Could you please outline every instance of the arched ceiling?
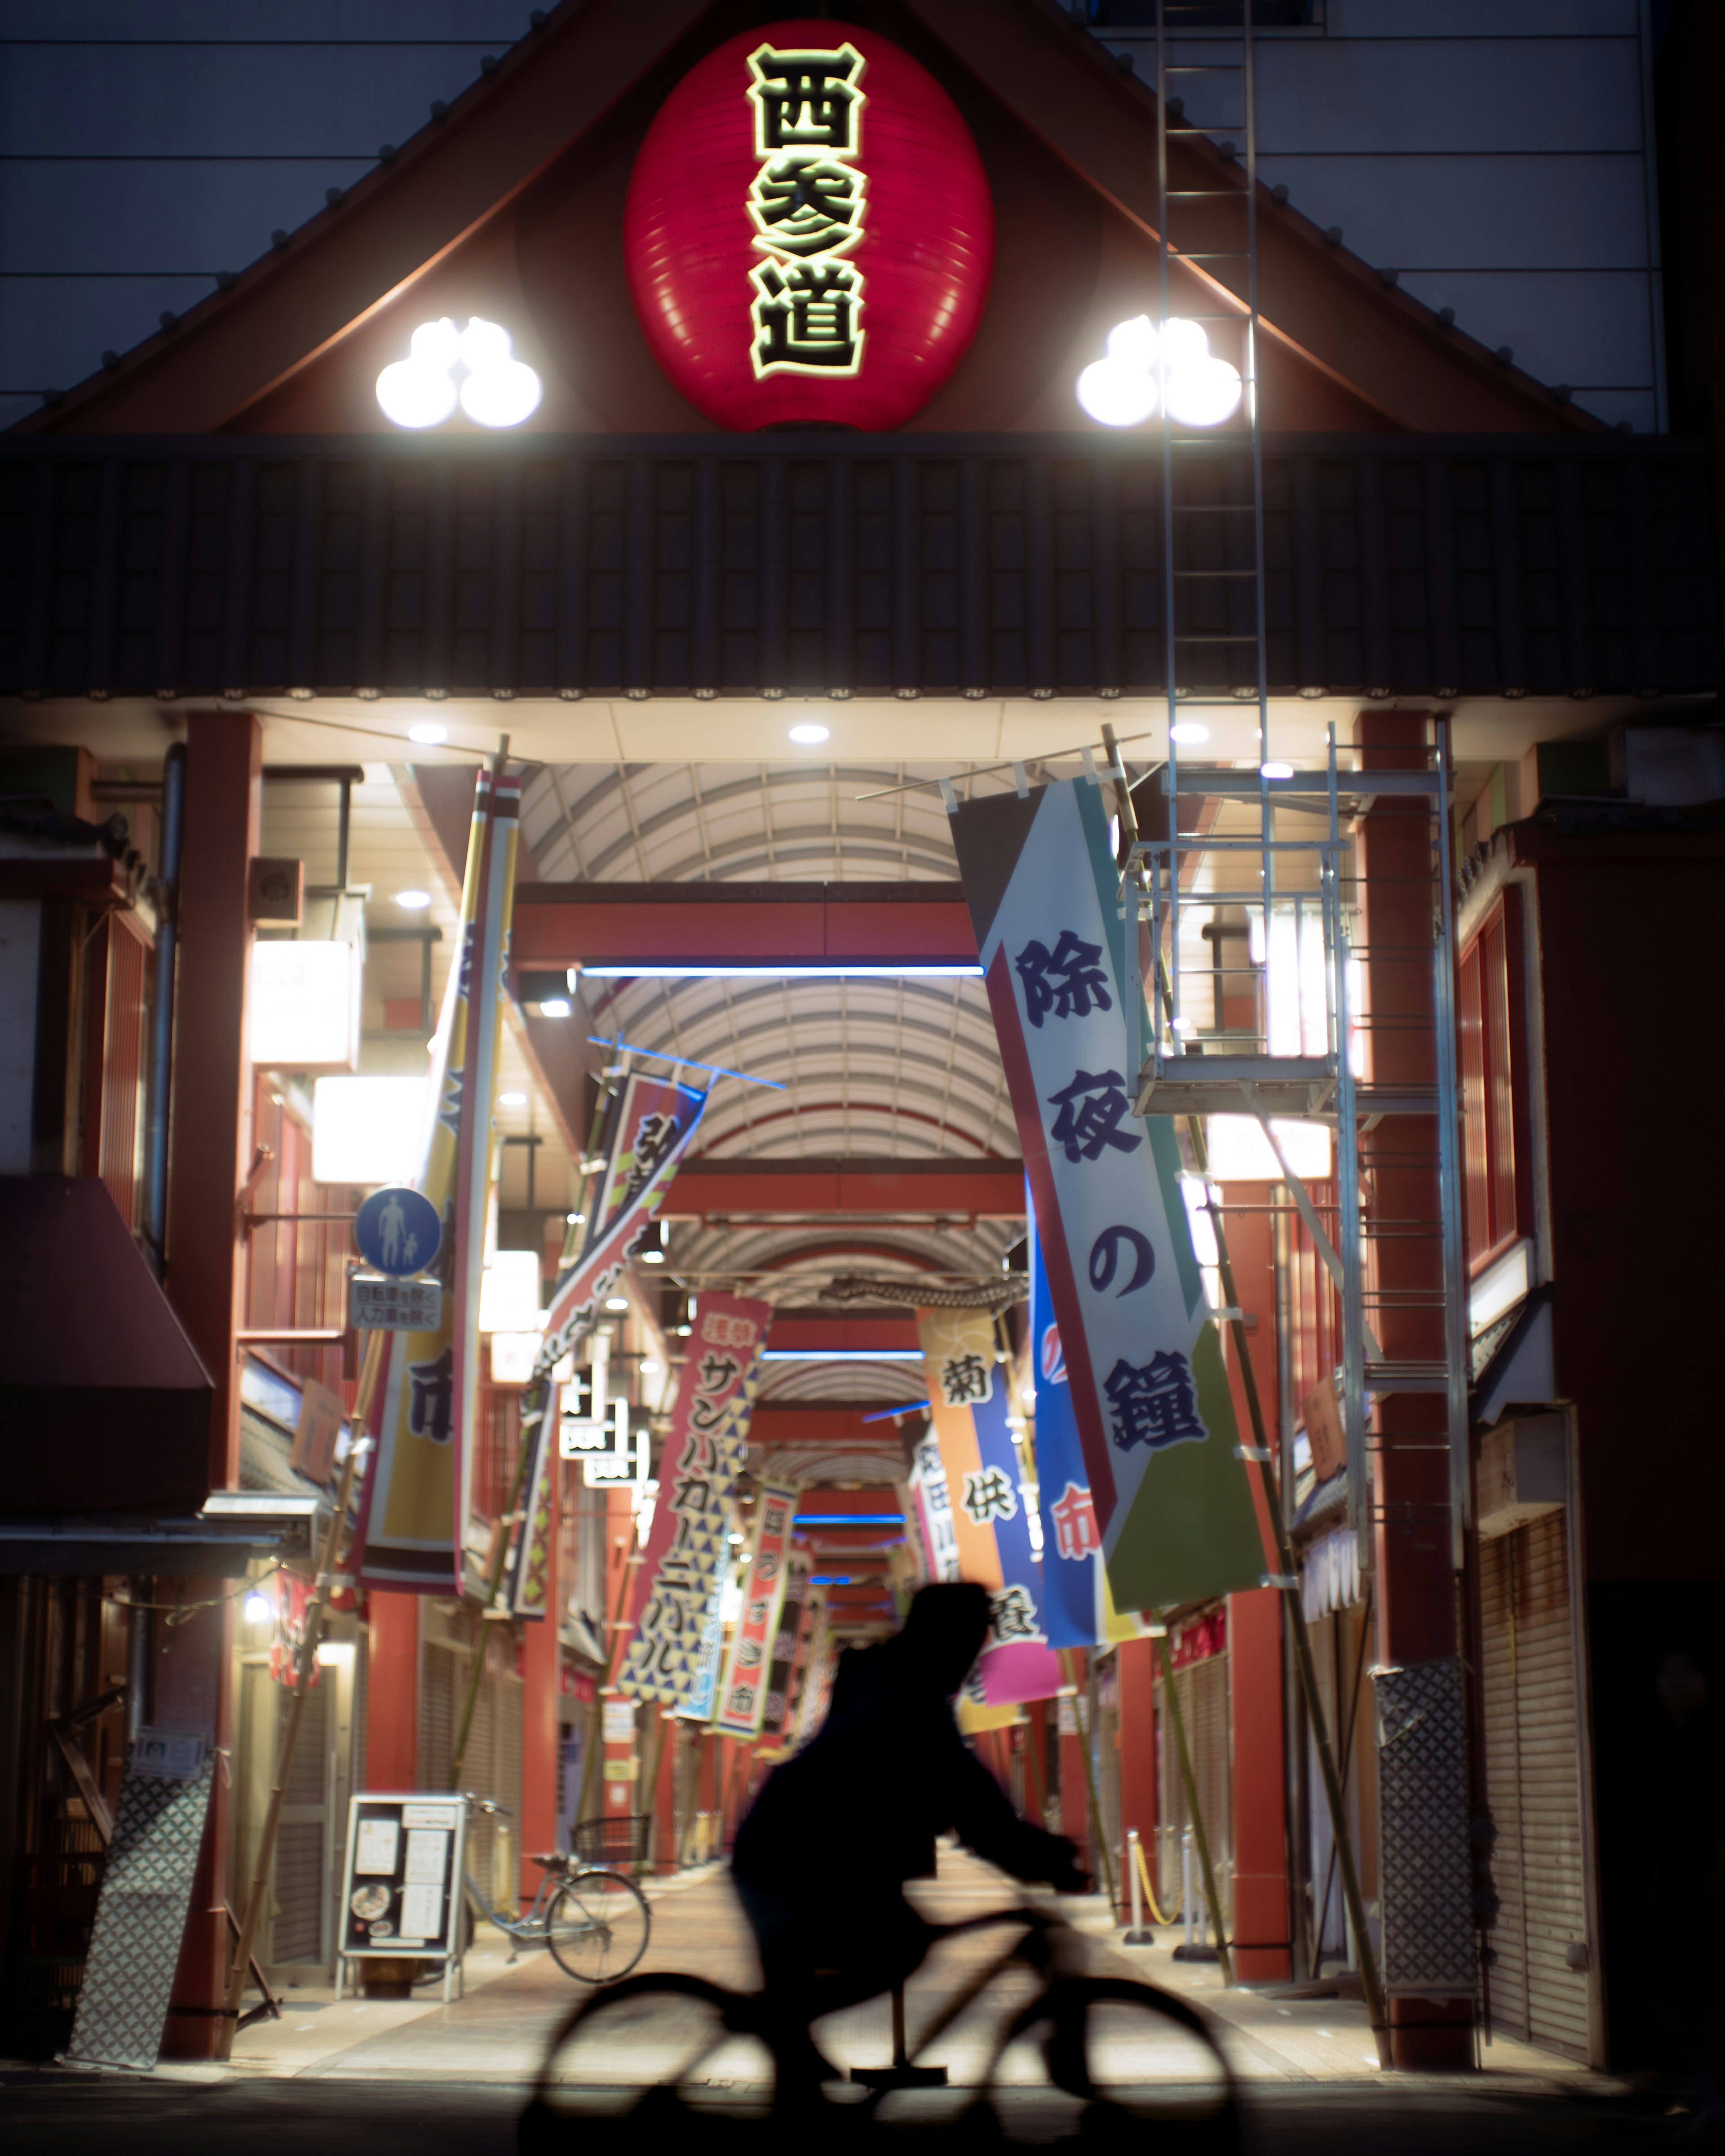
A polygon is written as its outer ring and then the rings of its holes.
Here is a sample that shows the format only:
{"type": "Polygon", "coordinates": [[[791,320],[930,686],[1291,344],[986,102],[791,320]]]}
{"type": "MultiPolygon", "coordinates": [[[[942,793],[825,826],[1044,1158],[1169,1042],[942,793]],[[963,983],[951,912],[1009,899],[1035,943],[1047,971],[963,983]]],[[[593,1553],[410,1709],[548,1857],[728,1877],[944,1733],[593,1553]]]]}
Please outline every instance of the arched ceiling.
{"type": "MultiPolygon", "coordinates": [[[[585,1030],[777,1081],[783,1091],[727,1077],[716,1082],[697,1145],[704,1155],[783,1161],[819,1155],[1016,1159],[1019,1149],[983,984],[968,978],[705,978],[583,980],[574,1015],[585,1030]]],[[[957,875],[941,794],[932,784],[903,792],[911,781],[952,778],[963,794],[1011,789],[1010,774],[968,774],[949,765],[824,763],[804,758],[780,764],[577,764],[539,767],[524,788],[521,832],[541,880],[715,883],[952,880],[957,875]]],[[[883,1217],[769,1215],[673,1221],[665,1273],[691,1288],[728,1286],[807,1310],[835,1274],[860,1273],[904,1283],[904,1303],[916,1301],[918,1284],[994,1276],[1019,1229],[1009,1219],[907,1214],[883,1217]]],[[[782,1402],[903,1402],[923,1397],[920,1363],[848,1361],[770,1365],[762,1397],[782,1402]]]]}

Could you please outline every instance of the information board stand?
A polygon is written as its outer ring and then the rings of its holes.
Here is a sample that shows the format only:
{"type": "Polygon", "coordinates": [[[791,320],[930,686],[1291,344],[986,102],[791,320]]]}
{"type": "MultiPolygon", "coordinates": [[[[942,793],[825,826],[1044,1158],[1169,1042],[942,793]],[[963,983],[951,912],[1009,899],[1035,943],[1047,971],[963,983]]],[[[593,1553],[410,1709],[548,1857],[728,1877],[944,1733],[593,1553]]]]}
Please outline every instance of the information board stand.
{"type": "Polygon", "coordinates": [[[464,1877],[466,1808],[461,1798],[450,1793],[385,1794],[367,1792],[351,1798],[343,1878],[335,1997],[342,1999],[349,1960],[407,1958],[443,1963],[443,1998],[446,2003],[462,1995],[464,1877]]]}

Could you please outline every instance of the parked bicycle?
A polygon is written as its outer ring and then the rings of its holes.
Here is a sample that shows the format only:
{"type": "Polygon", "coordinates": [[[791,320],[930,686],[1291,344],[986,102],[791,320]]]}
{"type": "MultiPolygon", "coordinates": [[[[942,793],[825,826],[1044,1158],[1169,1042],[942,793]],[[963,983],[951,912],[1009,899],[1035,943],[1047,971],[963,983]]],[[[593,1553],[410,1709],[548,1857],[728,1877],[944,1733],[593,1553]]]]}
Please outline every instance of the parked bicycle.
{"type": "MultiPolygon", "coordinates": [[[[1020,1984],[990,2031],[972,2098],[988,2107],[1004,2088],[1025,2097],[1024,2046],[1039,2053],[1048,2084],[1081,2112],[1081,2131],[1137,2146],[1145,2125],[1153,2120],[1162,2148],[1178,2147],[1192,2156],[1236,2156],[1240,2136],[1233,2076],[1205,2016],[1184,1999],[1139,1979],[1091,1973],[1084,1940],[1055,1912],[1027,1904],[931,1928],[937,1943],[999,1925],[1015,1928],[1009,1945],[946,2000],[911,2047],[903,2046],[901,2002],[895,1996],[895,2066],[853,2073],[869,2090],[831,2109],[832,2123],[865,2123],[889,2091],[945,2082],[944,2069],[930,2066],[928,2051],[1014,1966],[1032,1977],[1035,1989],[1024,2004],[1020,1984]],[[1186,2034],[1208,2055],[1209,2086],[1186,2070],[1171,2090],[1164,2052],[1158,2088],[1147,2053],[1174,2029],[1186,2034]]],[[[524,2156],[568,2147],[568,2129],[578,2121],[673,2110],[696,2118],[728,2109],[770,2069],[770,2057],[719,2057],[737,2039],[752,2039],[770,2055],[772,2023],[764,1994],[737,1993],[693,1974],[638,1974],[579,2004],[556,2031],[519,2132],[524,2156]]],[[[775,2087],[772,2108],[784,2116],[775,2087]]]]}
{"type": "MultiPolygon", "coordinates": [[[[521,1948],[545,1946],[568,1976],[592,1985],[608,1985],[626,1976],[639,1961],[650,1934],[650,1912],[644,1897],[632,1881],[614,1869],[584,1864],[579,1856],[555,1851],[531,1858],[543,1875],[527,1912],[511,1915],[493,1906],[470,1871],[463,1875],[469,1901],[512,1942],[511,1963],[521,1948]]],[[[464,1794],[470,1812],[505,1820],[513,1816],[506,1807],[470,1792],[464,1794]]]]}

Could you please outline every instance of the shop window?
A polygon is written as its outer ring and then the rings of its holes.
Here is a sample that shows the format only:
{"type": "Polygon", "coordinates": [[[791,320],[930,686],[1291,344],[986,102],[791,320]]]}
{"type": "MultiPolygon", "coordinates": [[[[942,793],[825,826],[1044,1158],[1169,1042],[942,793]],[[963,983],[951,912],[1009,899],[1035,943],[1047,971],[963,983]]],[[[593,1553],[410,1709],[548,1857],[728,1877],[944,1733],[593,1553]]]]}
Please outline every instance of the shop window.
{"type": "Polygon", "coordinates": [[[1476,1275],[1512,1244],[1533,1230],[1527,1125],[1527,1071],[1520,891],[1512,886],[1504,891],[1461,955],[1458,981],[1458,1011],[1463,1119],[1466,1224],[1470,1270],[1476,1275]]]}

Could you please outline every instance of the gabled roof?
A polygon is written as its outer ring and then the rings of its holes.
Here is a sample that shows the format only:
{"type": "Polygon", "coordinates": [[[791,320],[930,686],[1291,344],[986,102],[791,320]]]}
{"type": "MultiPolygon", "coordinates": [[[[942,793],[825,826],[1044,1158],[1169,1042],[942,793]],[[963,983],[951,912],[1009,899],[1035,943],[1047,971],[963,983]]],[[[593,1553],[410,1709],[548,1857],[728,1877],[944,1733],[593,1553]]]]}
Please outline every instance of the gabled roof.
{"type": "MultiPolygon", "coordinates": [[[[227,429],[301,431],[320,422],[305,404],[272,411],[326,358],[388,316],[403,301],[459,258],[486,285],[520,286],[516,213],[537,181],[627,121],[630,100],[655,100],[702,51],[764,13],[739,0],[566,0],[441,115],[339,199],[186,316],[13,431],[201,434],[227,429]]],[[[1301,425],[1452,432],[1598,432],[1601,424],[1455,331],[1260,187],[1257,208],[1266,384],[1278,366],[1305,384],[1301,425]]],[[[952,87],[992,100],[1142,246],[1155,244],[1155,97],[1050,0],[874,0],[868,14],[882,33],[911,42],[952,87]]],[[[1170,136],[1171,186],[1243,188],[1240,169],[1200,137],[1170,136]]],[[[940,417],[947,429],[967,422],[950,404],[965,375],[962,367],[940,417]]],[[[376,429],[376,414],[352,413],[336,424],[376,429]]],[[[578,427],[607,424],[578,411],[578,427]]],[[[1183,272],[1184,293],[1203,274],[1183,272]]]]}

